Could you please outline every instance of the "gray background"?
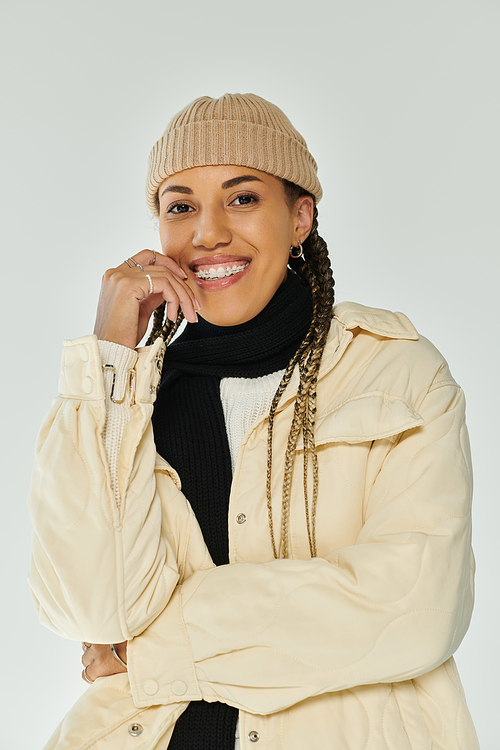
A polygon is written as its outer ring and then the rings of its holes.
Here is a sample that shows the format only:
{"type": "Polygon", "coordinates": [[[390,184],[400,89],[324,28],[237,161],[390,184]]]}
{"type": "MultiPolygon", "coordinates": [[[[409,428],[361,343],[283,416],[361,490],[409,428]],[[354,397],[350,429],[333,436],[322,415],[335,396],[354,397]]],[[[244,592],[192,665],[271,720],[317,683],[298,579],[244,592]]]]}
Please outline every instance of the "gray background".
{"type": "Polygon", "coordinates": [[[61,639],[38,625],[25,580],[30,538],[26,499],[36,431],[57,390],[61,341],[91,332],[101,274],[144,247],[159,247],[143,196],[147,154],[173,114],[197,96],[252,91],[280,105],[305,137],[319,164],[325,197],[320,205],[321,232],[328,241],[337,280],[337,297],[406,312],[420,331],[442,350],[467,395],[476,476],[475,545],[478,564],[477,604],[470,631],[456,656],[483,750],[499,748],[495,721],[499,703],[498,594],[497,394],[499,355],[494,299],[498,300],[500,4],[494,0],[333,0],[318,2],[255,0],[248,2],[145,0],[138,2],[50,0],[2,0],[0,23],[2,151],[2,318],[4,330],[2,376],[2,600],[1,635],[2,747],[39,749],[84,687],[80,677],[80,645],[61,639]]]}

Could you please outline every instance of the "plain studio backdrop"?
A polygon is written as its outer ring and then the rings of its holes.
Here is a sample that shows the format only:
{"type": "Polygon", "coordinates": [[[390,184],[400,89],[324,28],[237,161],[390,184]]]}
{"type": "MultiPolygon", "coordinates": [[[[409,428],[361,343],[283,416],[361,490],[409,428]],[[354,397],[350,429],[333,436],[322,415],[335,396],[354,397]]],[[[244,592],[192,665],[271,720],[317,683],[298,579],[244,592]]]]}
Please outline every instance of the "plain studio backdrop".
{"type": "Polygon", "coordinates": [[[3,0],[0,21],[2,136],[2,317],[4,329],[2,376],[2,600],[1,635],[2,746],[11,750],[40,748],[85,686],[80,677],[81,644],[64,640],[39,625],[26,582],[31,531],[26,506],[35,439],[41,421],[56,394],[62,340],[91,333],[102,272],[145,247],[159,249],[155,227],[144,202],[146,156],[173,114],[197,96],[252,91],[279,105],[305,137],[317,161],[325,195],[320,205],[320,232],[328,241],[337,283],[337,299],[403,311],[443,353],[467,395],[476,484],[474,540],[478,567],[476,608],[469,632],[456,657],[483,750],[498,749],[498,537],[499,533],[497,435],[498,336],[495,323],[498,300],[499,212],[499,142],[500,4],[495,0],[327,0],[320,2],[256,0],[252,2],[147,0],[123,2],[115,0],[3,0]]]}

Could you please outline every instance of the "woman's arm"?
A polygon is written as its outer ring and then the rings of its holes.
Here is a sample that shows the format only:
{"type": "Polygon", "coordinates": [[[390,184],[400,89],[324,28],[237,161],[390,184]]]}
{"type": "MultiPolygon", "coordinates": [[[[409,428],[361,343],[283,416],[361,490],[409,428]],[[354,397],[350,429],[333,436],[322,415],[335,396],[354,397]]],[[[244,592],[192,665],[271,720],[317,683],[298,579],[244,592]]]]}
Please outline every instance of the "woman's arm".
{"type": "Polygon", "coordinates": [[[172,600],[153,625],[128,645],[129,674],[136,706],[201,699],[222,701],[254,713],[273,713],[315,695],[359,685],[411,679],[443,663],[457,648],[469,624],[473,595],[473,560],[470,545],[470,514],[471,474],[463,395],[455,383],[435,381],[418,409],[426,424],[404,433],[389,453],[370,492],[365,522],[356,544],[336,551],[325,560],[277,560],[266,563],[239,563],[197,573],[177,588],[172,600]]]}
{"type": "Polygon", "coordinates": [[[160,340],[140,352],[135,369],[134,395],[130,418],[124,432],[119,458],[119,503],[112,489],[102,434],[105,418],[105,397],[100,354],[95,336],[66,343],[60,383],[60,394],[43,425],[38,439],[30,498],[30,509],[34,527],[32,559],[29,578],[41,622],[65,637],[96,643],[120,642],[143,630],[165,606],[179,578],[179,548],[183,550],[185,534],[199,533],[197,525],[192,523],[192,512],[175,483],[175,477],[165,462],[157,463],[151,425],[155,388],[159,381],[163,344],[160,340]]]}
{"type": "MultiPolygon", "coordinates": [[[[30,499],[30,509],[34,525],[33,552],[29,578],[41,621],[64,636],[96,643],[124,641],[145,628],[165,606],[180,575],[179,546],[183,549],[185,532],[201,536],[187,503],[175,485],[176,476],[165,463],[158,467],[151,425],[153,404],[160,375],[164,344],[160,339],[140,352],[135,366],[117,390],[127,404],[126,426],[109,469],[108,458],[111,442],[109,438],[103,369],[96,336],[66,342],[59,389],[60,393],[39,433],[30,499]],[[163,507],[157,485],[162,485],[163,507]]],[[[143,335],[151,313],[159,303],[166,300],[169,317],[175,319],[180,304],[188,319],[196,319],[194,296],[183,280],[185,273],[169,258],[146,250],[104,275],[95,330],[102,339],[133,348],[143,335]]],[[[203,559],[202,539],[198,545],[203,559]]],[[[116,367],[108,375],[112,380],[116,367]]]]}

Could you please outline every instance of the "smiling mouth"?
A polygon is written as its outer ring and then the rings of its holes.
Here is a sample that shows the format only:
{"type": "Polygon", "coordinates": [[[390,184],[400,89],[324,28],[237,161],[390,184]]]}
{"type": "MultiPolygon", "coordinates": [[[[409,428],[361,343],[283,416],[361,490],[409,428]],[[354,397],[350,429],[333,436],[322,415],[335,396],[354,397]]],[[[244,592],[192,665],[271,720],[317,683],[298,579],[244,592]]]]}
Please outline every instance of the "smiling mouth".
{"type": "Polygon", "coordinates": [[[217,267],[204,267],[192,271],[197,278],[204,280],[217,280],[235,275],[243,271],[249,265],[249,261],[244,263],[239,263],[218,265],[217,267]]]}

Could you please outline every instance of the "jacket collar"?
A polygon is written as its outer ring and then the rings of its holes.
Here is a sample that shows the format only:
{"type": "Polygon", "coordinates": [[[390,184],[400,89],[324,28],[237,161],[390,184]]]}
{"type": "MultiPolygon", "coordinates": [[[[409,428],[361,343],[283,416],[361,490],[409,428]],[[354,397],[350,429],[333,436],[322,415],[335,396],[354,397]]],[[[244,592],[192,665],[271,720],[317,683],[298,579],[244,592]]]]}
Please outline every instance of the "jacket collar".
{"type": "Polygon", "coordinates": [[[419,337],[417,331],[407,317],[402,312],[392,312],[388,310],[368,307],[357,303],[349,302],[341,302],[334,307],[334,317],[346,331],[359,328],[387,338],[417,340],[419,337]]]}

